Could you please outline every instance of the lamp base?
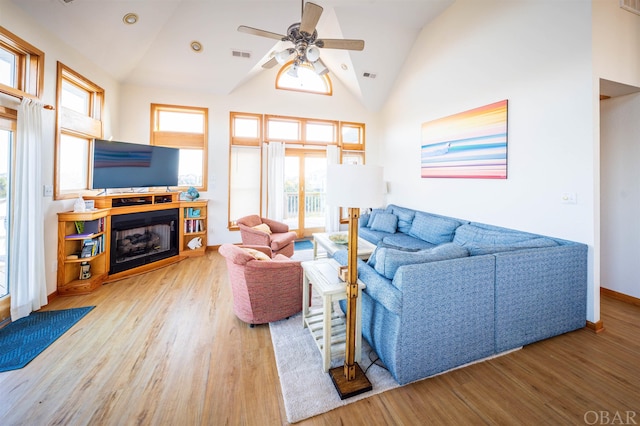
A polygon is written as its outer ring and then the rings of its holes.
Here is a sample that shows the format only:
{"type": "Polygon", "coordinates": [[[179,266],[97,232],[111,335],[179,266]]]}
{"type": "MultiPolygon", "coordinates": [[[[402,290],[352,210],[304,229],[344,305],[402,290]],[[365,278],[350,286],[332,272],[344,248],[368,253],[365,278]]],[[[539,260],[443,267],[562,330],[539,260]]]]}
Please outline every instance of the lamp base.
{"type": "Polygon", "coordinates": [[[357,363],[355,363],[356,374],[354,380],[347,380],[344,374],[344,367],[342,366],[333,368],[328,370],[334,385],[339,394],[341,400],[349,398],[368,391],[372,390],[372,386],[371,383],[357,363]]]}

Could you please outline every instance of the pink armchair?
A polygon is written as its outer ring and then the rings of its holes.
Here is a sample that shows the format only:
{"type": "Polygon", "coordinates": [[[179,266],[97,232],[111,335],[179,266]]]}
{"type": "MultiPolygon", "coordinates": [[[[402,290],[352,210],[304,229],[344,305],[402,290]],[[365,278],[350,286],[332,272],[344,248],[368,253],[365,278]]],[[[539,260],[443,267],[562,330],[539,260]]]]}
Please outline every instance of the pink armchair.
{"type": "Polygon", "coordinates": [[[279,254],[290,257],[294,254],[294,241],[298,235],[294,232],[289,230],[289,225],[270,219],[261,217],[257,215],[250,215],[236,220],[240,230],[243,245],[257,245],[270,247],[274,255],[279,254]],[[267,224],[272,234],[256,228],[255,227],[263,224],[267,224]]]}
{"type": "Polygon", "coordinates": [[[231,244],[222,244],[218,250],[221,255],[225,258],[233,297],[233,306],[234,312],[239,319],[251,325],[260,324],[281,320],[302,311],[302,297],[303,271],[299,261],[294,261],[283,255],[276,255],[271,259],[271,248],[263,246],[238,246],[231,244]],[[265,260],[258,260],[242,247],[257,250],[267,255],[265,260]]]}

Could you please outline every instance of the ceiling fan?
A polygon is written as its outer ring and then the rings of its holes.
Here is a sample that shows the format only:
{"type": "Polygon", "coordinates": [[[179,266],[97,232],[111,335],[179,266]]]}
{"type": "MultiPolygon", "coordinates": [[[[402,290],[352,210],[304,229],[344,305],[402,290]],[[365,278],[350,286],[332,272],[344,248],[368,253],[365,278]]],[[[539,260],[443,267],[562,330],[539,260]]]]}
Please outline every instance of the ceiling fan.
{"type": "Polygon", "coordinates": [[[292,43],[293,47],[274,53],[270,59],[261,66],[265,68],[271,68],[278,63],[283,64],[295,53],[293,66],[290,71],[290,75],[297,76],[297,68],[304,63],[310,64],[319,75],[327,74],[328,70],[320,58],[320,48],[352,50],[360,51],[364,49],[364,41],[352,39],[319,39],[316,30],[316,26],[323,11],[322,7],[316,4],[302,0],[302,7],[301,22],[290,25],[285,36],[280,34],[242,25],[238,27],[238,31],[245,33],[274,39],[282,41],[288,41],[292,43]]]}

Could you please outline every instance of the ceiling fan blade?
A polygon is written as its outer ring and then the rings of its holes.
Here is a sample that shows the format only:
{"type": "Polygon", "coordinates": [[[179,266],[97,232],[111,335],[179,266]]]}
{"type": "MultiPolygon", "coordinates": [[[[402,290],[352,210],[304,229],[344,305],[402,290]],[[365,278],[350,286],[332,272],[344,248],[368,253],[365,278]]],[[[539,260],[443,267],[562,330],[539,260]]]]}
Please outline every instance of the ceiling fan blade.
{"type": "Polygon", "coordinates": [[[317,24],[323,11],[322,7],[318,5],[313,3],[307,2],[305,5],[302,16],[300,27],[300,31],[306,33],[310,35],[314,33],[317,24]]]}
{"type": "Polygon", "coordinates": [[[360,51],[364,49],[365,40],[345,39],[320,39],[322,40],[317,40],[315,44],[319,47],[327,48],[332,49],[336,49],[355,50],[360,51]]]}
{"type": "Polygon", "coordinates": [[[286,36],[279,34],[246,26],[242,25],[238,27],[238,31],[249,34],[254,35],[270,38],[278,40],[283,40],[286,36]]]}
{"type": "Polygon", "coordinates": [[[270,59],[262,65],[262,68],[269,69],[273,67],[278,63],[275,57],[273,57],[270,59]]]}

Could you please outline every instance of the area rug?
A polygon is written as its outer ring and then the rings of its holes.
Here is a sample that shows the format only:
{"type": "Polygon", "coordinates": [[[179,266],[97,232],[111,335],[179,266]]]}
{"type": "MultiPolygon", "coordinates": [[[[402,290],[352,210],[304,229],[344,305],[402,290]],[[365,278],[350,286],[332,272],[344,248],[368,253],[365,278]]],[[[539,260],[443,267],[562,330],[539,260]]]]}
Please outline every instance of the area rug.
{"type": "MultiPolygon", "coordinates": [[[[363,338],[362,343],[362,360],[359,364],[372,384],[372,390],[368,392],[343,400],[341,400],[329,375],[322,370],[322,357],[308,329],[302,327],[302,314],[298,314],[285,320],[270,323],[270,330],[288,423],[294,423],[400,386],[377,358],[376,354],[363,338]]],[[[433,375],[433,377],[508,354],[523,349],[519,347],[462,365],[433,375]]],[[[344,356],[332,359],[331,368],[343,365],[344,356]]],[[[314,306],[321,303],[317,295],[314,295],[314,306]]],[[[340,309],[336,302],[335,309],[340,309]]]]}
{"type": "MultiPolygon", "coordinates": [[[[388,371],[382,366],[372,362],[377,356],[364,339],[362,342],[362,360],[359,364],[372,384],[373,390],[345,400],[341,400],[328,373],[324,372],[322,368],[322,357],[308,329],[303,328],[301,313],[288,319],[269,324],[283,396],[287,419],[291,424],[399,386],[388,371]]],[[[331,366],[335,367],[343,364],[344,356],[332,359],[331,366]]]]}
{"type": "Polygon", "coordinates": [[[304,250],[313,249],[313,242],[309,240],[303,239],[304,240],[299,240],[294,242],[294,250],[298,251],[299,250],[304,250]]]}
{"type": "Polygon", "coordinates": [[[8,371],[22,368],[31,361],[95,307],[93,306],[52,311],[33,312],[28,316],[11,323],[0,330],[0,372],[8,371]]]}

